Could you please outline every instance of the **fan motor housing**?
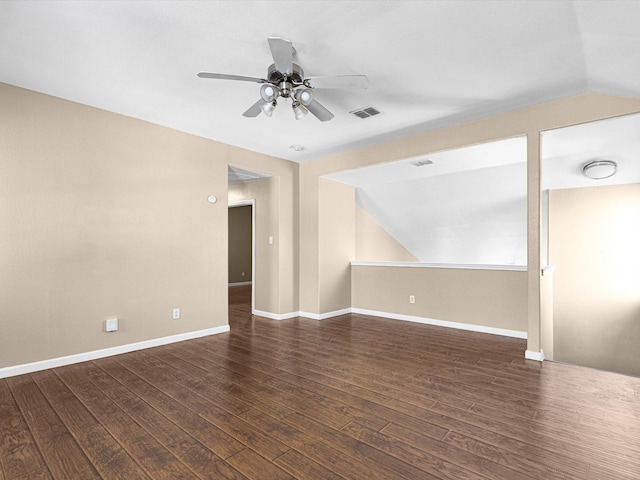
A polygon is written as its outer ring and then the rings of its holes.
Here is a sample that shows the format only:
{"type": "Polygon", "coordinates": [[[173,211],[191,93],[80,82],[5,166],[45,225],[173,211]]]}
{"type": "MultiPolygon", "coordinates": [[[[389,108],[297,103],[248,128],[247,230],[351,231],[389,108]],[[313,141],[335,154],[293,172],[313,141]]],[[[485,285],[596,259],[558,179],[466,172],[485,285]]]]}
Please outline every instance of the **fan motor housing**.
{"type": "Polygon", "coordinates": [[[285,75],[281,72],[276,69],[275,64],[270,65],[268,68],[267,80],[271,83],[277,85],[284,81],[287,81],[295,85],[303,83],[304,76],[304,72],[302,68],[297,64],[293,63],[292,66],[293,73],[288,76],[285,75]]]}

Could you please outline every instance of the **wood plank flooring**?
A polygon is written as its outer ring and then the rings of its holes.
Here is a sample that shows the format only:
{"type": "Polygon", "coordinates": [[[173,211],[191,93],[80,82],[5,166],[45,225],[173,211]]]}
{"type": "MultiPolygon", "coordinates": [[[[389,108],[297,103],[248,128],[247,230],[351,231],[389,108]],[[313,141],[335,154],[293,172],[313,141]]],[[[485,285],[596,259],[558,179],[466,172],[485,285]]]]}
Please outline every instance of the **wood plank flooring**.
{"type": "Polygon", "coordinates": [[[302,479],[354,479],[375,480],[412,479],[586,479],[640,479],[640,379],[578,367],[524,360],[525,341],[351,314],[319,322],[298,318],[279,322],[250,316],[250,287],[230,288],[231,332],[94,361],[0,380],[0,480],[33,479],[248,479],[261,480],[302,479]]]}

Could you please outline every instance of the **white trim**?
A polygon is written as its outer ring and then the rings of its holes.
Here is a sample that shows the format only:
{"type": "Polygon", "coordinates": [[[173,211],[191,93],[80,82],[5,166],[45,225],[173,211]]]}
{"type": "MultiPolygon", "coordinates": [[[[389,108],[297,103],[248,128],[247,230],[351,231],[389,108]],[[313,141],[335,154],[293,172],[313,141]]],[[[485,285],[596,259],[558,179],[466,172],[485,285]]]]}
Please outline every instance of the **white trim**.
{"type": "Polygon", "coordinates": [[[265,311],[255,310],[252,315],[260,316],[274,320],[284,320],[294,318],[299,316],[299,312],[293,312],[282,314],[277,314],[265,311]]]}
{"type": "Polygon", "coordinates": [[[425,324],[443,327],[470,331],[504,336],[523,339],[527,339],[527,332],[523,331],[510,330],[480,325],[440,320],[394,313],[376,311],[357,308],[352,308],[352,313],[374,316],[425,324]]]}
{"type": "Polygon", "coordinates": [[[323,320],[334,317],[348,314],[353,312],[353,308],[345,308],[347,309],[338,310],[330,312],[323,313],[321,314],[305,312],[298,312],[300,317],[302,317],[317,320],[323,320]]]}
{"type": "Polygon", "coordinates": [[[458,269],[477,270],[488,270],[511,271],[518,271],[527,272],[527,266],[519,265],[491,265],[469,264],[457,264],[435,263],[405,262],[375,262],[353,261],[350,266],[362,266],[385,267],[397,267],[420,268],[458,269]]]}
{"type": "Polygon", "coordinates": [[[26,364],[0,368],[0,378],[5,378],[63,366],[106,357],[144,349],[183,341],[221,333],[229,332],[231,328],[227,325],[169,336],[128,344],[77,354],[45,360],[26,364]]]}
{"type": "Polygon", "coordinates": [[[545,358],[542,349],[538,352],[530,350],[526,350],[525,353],[525,358],[531,360],[540,361],[538,362],[543,362],[545,358]]]}
{"type": "Polygon", "coordinates": [[[252,281],[249,281],[245,282],[241,282],[229,283],[228,286],[232,287],[237,286],[241,286],[252,285],[253,282],[252,281]]]}
{"type": "Polygon", "coordinates": [[[546,266],[541,269],[541,275],[543,276],[547,276],[552,275],[556,268],[555,266],[546,266]]]}
{"type": "Polygon", "coordinates": [[[348,314],[353,312],[351,308],[348,308],[321,314],[299,311],[282,314],[277,314],[269,312],[257,310],[252,314],[274,320],[285,320],[300,317],[316,320],[323,320],[334,317],[348,314]]]}

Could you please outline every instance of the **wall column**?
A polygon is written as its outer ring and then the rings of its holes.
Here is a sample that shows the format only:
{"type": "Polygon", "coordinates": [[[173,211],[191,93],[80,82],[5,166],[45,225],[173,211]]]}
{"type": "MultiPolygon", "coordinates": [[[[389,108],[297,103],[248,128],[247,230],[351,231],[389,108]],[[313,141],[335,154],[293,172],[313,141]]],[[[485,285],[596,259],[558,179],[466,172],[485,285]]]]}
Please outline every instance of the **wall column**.
{"type": "Polygon", "coordinates": [[[527,238],[528,250],[527,254],[528,264],[528,329],[527,348],[525,358],[542,361],[544,357],[541,348],[541,223],[541,155],[540,136],[539,131],[527,133],[527,209],[528,227],[527,238]]]}

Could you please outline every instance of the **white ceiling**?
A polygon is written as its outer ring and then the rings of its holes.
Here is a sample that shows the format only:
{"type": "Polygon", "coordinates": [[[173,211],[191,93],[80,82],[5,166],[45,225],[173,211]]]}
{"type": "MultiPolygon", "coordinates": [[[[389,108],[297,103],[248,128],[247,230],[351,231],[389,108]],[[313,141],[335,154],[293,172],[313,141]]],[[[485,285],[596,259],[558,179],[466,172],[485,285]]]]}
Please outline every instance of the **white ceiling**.
{"type": "Polygon", "coordinates": [[[542,190],[640,183],[640,114],[634,114],[547,131],[542,133],[542,190]],[[608,178],[594,181],[583,176],[582,171],[583,166],[590,161],[604,159],[613,160],[617,165],[616,175],[608,178]]]}
{"type": "Polygon", "coordinates": [[[508,139],[480,144],[408,159],[378,164],[362,168],[347,170],[323,176],[326,178],[362,188],[383,184],[407,182],[423,178],[440,176],[475,170],[526,162],[527,149],[526,136],[521,136],[508,139]],[[428,159],[432,164],[417,166],[413,162],[420,162],[428,159]]]}
{"type": "MultiPolygon", "coordinates": [[[[516,137],[437,153],[414,159],[408,159],[330,174],[326,178],[356,186],[356,203],[421,262],[434,263],[510,265],[527,265],[526,177],[526,137],[516,137]],[[433,164],[416,167],[411,162],[429,159],[433,164]]],[[[542,132],[542,190],[640,183],[640,113],[542,132]],[[611,159],[618,164],[615,176],[600,180],[587,179],[582,173],[583,166],[591,160],[611,159]]]]}
{"type": "Polygon", "coordinates": [[[271,177],[272,175],[267,173],[247,170],[237,167],[229,165],[228,168],[228,184],[231,185],[240,184],[271,177]]]}
{"type": "Polygon", "coordinates": [[[377,223],[421,262],[439,264],[526,265],[527,246],[526,195],[527,190],[526,169],[526,137],[516,137],[428,155],[419,160],[429,159],[433,164],[421,166],[413,166],[414,158],[326,175],[330,179],[356,186],[356,203],[377,223]]]}
{"type": "Polygon", "coordinates": [[[640,1],[381,1],[133,1],[4,1],[0,2],[0,81],[141,119],[241,147],[298,162],[522,106],[589,91],[640,97],[640,1]],[[272,61],[266,39],[278,35],[293,40],[299,62],[307,75],[366,74],[371,82],[367,90],[318,90],[316,98],[336,115],[332,121],[321,123],[310,115],[297,122],[287,105],[280,105],[272,117],[245,118],[241,114],[258,99],[259,84],[197,78],[196,73],[203,71],[263,77],[272,61]],[[363,121],[347,112],[366,106],[374,106],[383,113],[363,121]],[[301,153],[288,148],[295,144],[306,147],[301,153]]]}

